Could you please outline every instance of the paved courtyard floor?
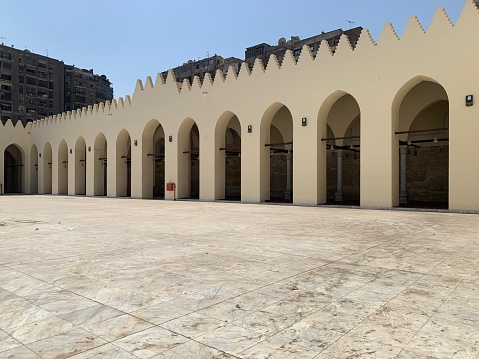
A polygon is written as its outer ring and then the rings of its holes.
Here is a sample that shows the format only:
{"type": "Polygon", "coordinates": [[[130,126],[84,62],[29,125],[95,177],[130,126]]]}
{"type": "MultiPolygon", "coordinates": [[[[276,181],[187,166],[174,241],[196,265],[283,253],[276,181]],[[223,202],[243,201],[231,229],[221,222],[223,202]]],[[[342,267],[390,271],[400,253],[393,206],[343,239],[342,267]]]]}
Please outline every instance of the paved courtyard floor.
{"type": "Polygon", "coordinates": [[[479,216],[475,215],[290,206],[45,196],[0,196],[0,358],[156,358],[288,358],[332,359],[337,358],[479,358],[479,216]]]}

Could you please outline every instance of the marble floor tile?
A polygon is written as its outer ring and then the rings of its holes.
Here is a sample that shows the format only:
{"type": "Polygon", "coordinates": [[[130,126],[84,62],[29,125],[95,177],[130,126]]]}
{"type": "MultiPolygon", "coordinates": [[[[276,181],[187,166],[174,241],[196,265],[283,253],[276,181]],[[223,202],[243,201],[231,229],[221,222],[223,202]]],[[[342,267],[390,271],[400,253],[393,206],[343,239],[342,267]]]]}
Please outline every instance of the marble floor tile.
{"type": "Polygon", "coordinates": [[[21,346],[21,343],[20,343],[10,335],[5,332],[1,330],[0,331],[0,353],[17,347],[21,346]]]}
{"type": "Polygon", "coordinates": [[[153,326],[154,325],[150,323],[128,314],[126,314],[92,324],[84,326],[86,330],[108,341],[113,341],[144,330],[153,326]]]}
{"type": "Polygon", "coordinates": [[[150,359],[205,359],[220,358],[225,354],[218,350],[192,340],[186,342],[153,357],[150,359]]]}
{"type": "Polygon", "coordinates": [[[197,341],[221,351],[225,352],[228,354],[236,355],[264,340],[266,337],[256,332],[232,325],[227,325],[227,326],[219,328],[211,332],[202,335],[196,338],[197,341]]]}
{"type": "Polygon", "coordinates": [[[10,209],[2,214],[2,249],[0,253],[0,359],[7,354],[28,357],[30,348],[41,357],[113,358],[126,359],[143,357],[168,358],[295,358],[312,357],[316,359],[374,358],[422,359],[441,358],[477,358],[479,311],[478,289],[479,271],[478,216],[423,212],[350,210],[338,208],[256,205],[186,201],[146,201],[54,196],[0,196],[1,207],[10,209]],[[32,220],[39,229],[31,236],[32,220]]]}
{"type": "Polygon", "coordinates": [[[0,358],[3,359],[40,359],[42,358],[26,347],[25,346],[21,346],[6,351],[0,352],[0,358]]]}
{"type": "Polygon", "coordinates": [[[311,350],[276,339],[268,339],[237,355],[241,358],[248,359],[280,359],[284,358],[293,359],[309,359],[316,358],[318,352],[311,350]]]}
{"type": "Polygon", "coordinates": [[[192,339],[198,336],[216,329],[225,325],[225,323],[216,319],[214,319],[198,313],[192,313],[162,324],[161,327],[171,331],[182,335],[188,338],[192,339]]]}
{"type": "Polygon", "coordinates": [[[138,357],[132,354],[125,351],[118,347],[111,344],[106,344],[95,348],[81,353],[70,357],[70,358],[75,359],[138,359],[138,357]]]}
{"type": "Polygon", "coordinates": [[[278,332],[295,323],[296,319],[295,317],[281,316],[279,315],[261,311],[257,311],[252,313],[234,321],[233,320],[233,324],[242,327],[246,329],[252,330],[264,335],[270,336],[278,332]]]}
{"type": "Polygon", "coordinates": [[[106,341],[93,335],[89,332],[83,329],[76,329],[74,330],[29,344],[28,347],[42,358],[47,359],[65,358],[81,352],[89,350],[107,343],[106,341]]]}
{"type": "Polygon", "coordinates": [[[130,313],[131,315],[144,320],[145,321],[158,325],[188,314],[190,311],[173,305],[169,303],[162,303],[144,308],[130,313]]]}
{"type": "Polygon", "coordinates": [[[173,348],[188,341],[186,337],[174,333],[168,330],[158,327],[154,327],[135,334],[133,334],[113,342],[114,345],[118,346],[124,350],[129,352],[140,358],[148,358],[173,348]]]}
{"type": "Polygon", "coordinates": [[[76,327],[73,324],[58,317],[54,316],[43,320],[30,323],[23,325],[9,331],[10,335],[20,342],[24,344],[28,344],[34,342],[57,335],[66,333],[74,329],[76,327]]]}
{"type": "Polygon", "coordinates": [[[61,318],[78,326],[84,327],[93,324],[117,317],[124,314],[123,312],[117,310],[110,307],[99,304],[93,306],[60,315],[61,318]]]}

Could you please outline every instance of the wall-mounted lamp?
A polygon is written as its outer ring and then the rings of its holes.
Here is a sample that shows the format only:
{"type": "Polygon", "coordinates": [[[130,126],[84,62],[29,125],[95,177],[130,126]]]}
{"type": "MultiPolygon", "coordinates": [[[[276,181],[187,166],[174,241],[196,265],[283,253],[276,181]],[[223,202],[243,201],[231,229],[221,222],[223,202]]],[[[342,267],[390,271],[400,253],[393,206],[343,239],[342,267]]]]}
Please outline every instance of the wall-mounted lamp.
{"type": "Polygon", "coordinates": [[[39,153],[39,157],[41,158],[41,153],[39,153]]]}
{"type": "Polygon", "coordinates": [[[248,125],[247,128],[248,133],[252,133],[252,125],[248,125]]]}
{"type": "Polygon", "coordinates": [[[467,95],[465,100],[467,108],[468,107],[473,106],[473,95],[467,95]]]}
{"type": "Polygon", "coordinates": [[[136,140],[134,140],[134,146],[137,146],[138,145],[138,141],[136,140]]]}
{"type": "Polygon", "coordinates": [[[173,138],[173,136],[171,135],[168,136],[168,141],[171,142],[172,142],[173,138]]]}
{"type": "Polygon", "coordinates": [[[91,152],[91,146],[88,146],[88,152],[91,152]]]}
{"type": "Polygon", "coordinates": [[[303,127],[307,126],[307,119],[308,118],[304,117],[301,119],[301,123],[303,127]]]}
{"type": "Polygon", "coordinates": [[[205,91],[204,93],[203,91],[203,95],[207,95],[209,93],[205,91]]]}
{"type": "Polygon", "coordinates": [[[71,150],[70,148],[69,153],[72,154],[72,149],[71,150]]]}

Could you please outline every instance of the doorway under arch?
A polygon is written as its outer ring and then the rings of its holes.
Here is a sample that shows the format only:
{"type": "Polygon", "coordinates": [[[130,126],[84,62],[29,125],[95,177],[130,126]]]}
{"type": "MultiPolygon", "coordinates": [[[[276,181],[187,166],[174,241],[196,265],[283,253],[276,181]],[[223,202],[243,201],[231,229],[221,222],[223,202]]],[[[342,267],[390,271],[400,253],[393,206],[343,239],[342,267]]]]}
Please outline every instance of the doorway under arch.
{"type": "Polygon", "coordinates": [[[102,133],[100,133],[95,137],[94,148],[94,196],[107,196],[107,141],[105,135],[102,133]]]}
{"type": "Polygon", "coordinates": [[[51,194],[52,192],[52,148],[49,142],[47,142],[44,147],[43,152],[43,194],[51,194]]]}
{"type": "Polygon", "coordinates": [[[199,164],[200,158],[200,145],[199,130],[195,121],[190,118],[185,119],[180,127],[178,135],[178,183],[177,192],[178,198],[191,199],[199,199],[200,193],[200,168],[199,164]]]}
{"type": "Polygon", "coordinates": [[[358,103],[354,97],[347,93],[339,93],[334,95],[336,97],[326,115],[326,139],[327,153],[326,164],[327,202],[331,204],[352,205],[359,205],[360,201],[360,111],[358,103]]]}
{"type": "Polygon", "coordinates": [[[5,148],[4,155],[4,193],[24,193],[24,152],[18,145],[12,144],[5,148]]]}
{"type": "Polygon", "coordinates": [[[398,121],[397,142],[399,157],[398,175],[399,179],[399,205],[406,207],[433,208],[448,209],[449,182],[449,100],[445,89],[438,83],[431,79],[412,79],[415,83],[401,98],[397,110],[392,117],[398,121]]]}
{"type": "Polygon", "coordinates": [[[86,143],[83,137],[79,137],[76,142],[75,147],[75,195],[85,195],[86,193],[86,143]]]}
{"type": "Polygon", "coordinates": [[[57,162],[58,170],[58,194],[68,194],[68,147],[66,141],[62,140],[59,145],[58,150],[58,164],[57,162]]]}
{"type": "Polygon", "coordinates": [[[128,132],[124,129],[120,131],[120,132],[117,138],[116,145],[117,158],[116,161],[116,187],[117,197],[131,197],[131,138],[128,132]]]}
{"type": "Polygon", "coordinates": [[[165,133],[161,124],[156,120],[151,120],[146,126],[142,135],[142,155],[143,159],[142,178],[143,198],[151,198],[164,199],[165,195],[165,133]]]}
{"type": "Polygon", "coordinates": [[[38,165],[39,160],[38,155],[39,157],[37,146],[33,145],[30,152],[30,194],[38,194],[38,170],[39,172],[38,165]]]}
{"type": "Polygon", "coordinates": [[[216,125],[215,132],[215,176],[216,180],[215,185],[215,199],[237,200],[241,200],[241,125],[239,119],[234,113],[227,111],[221,116],[216,125]]]}
{"type": "Polygon", "coordinates": [[[268,108],[263,116],[261,124],[261,138],[264,149],[261,154],[261,201],[284,202],[292,202],[293,198],[292,187],[293,189],[293,122],[291,112],[286,106],[280,103],[275,103],[268,108]]]}

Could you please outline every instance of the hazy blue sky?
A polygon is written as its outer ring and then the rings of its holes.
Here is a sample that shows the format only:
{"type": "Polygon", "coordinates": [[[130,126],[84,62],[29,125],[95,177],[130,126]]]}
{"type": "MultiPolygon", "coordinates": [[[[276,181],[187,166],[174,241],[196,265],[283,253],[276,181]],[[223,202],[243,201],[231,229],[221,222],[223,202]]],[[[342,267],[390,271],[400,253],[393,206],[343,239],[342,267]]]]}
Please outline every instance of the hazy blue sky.
{"type": "Polygon", "coordinates": [[[5,44],[43,54],[48,50],[49,56],[81,68],[94,69],[95,73],[104,74],[113,82],[115,98],[133,93],[137,78],[145,79],[149,74],[154,80],[157,73],[179,65],[191,59],[205,58],[207,53],[244,58],[244,48],[263,42],[276,44],[280,37],[300,36],[304,38],[339,28],[347,29],[350,25],[347,20],[355,20],[355,25],[369,28],[376,42],[385,22],[391,21],[400,36],[410,15],[417,15],[426,30],[438,6],[444,7],[453,21],[457,21],[465,0],[313,0],[260,0],[220,1],[206,0],[190,1],[138,0],[134,1],[86,0],[74,1],[70,0],[0,0],[1,17],[0,28],[0,37],[6,37],[5,44]]]}

